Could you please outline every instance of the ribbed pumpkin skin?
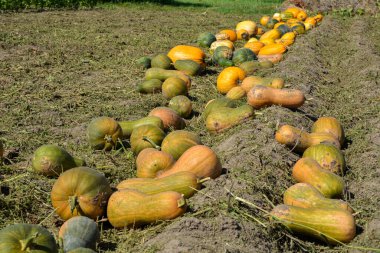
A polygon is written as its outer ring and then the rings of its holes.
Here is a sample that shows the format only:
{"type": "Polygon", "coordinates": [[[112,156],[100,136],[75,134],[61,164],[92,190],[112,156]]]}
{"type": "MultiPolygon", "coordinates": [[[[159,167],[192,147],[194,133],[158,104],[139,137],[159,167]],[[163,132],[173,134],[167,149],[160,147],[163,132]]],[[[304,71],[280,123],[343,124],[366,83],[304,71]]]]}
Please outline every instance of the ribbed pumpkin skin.
{"type": "Polygon", "coordinates": [[[204,68],[201,65],[194,61],[190,60],[177,60],[174,64],[174,68],[186,74],[186,75],[193,76],[200,74],[204,68]]]}
{"type": "Polygon", "coordinates": [[[226,94],[227,99],[228,98],[234,100],[238,100],[246,96],[246,92],[245,91],[242,87],[238,86],[233,88],[226,94]]]}
{"type": "Polygon", "coordinates": [[[292,172],[292,177],[298,182],[307,183],[315,187],[319,191],[327,198],[332,198],[342,196],[344,189],[344,182],[342,178],[333,173],[322,168],[314,159],[308,158],[300,158],[294,166],[292,172]]]}
{"type": "Polygon", "coordinates": [[[215,50],[212,57],[212,61],[216,64],[222,59],[232,59],[233,54],[233,50],[226,46],[220,46],[215,49],[215,50]]]}
{"type": "Polygon", "coordinates": [[[95,250],[97,241],[100,239],[100,234],[96,223],[92,220],[86,217],[82,216],[78,216],[70,219],[65,222],[61,227],[59,231],[59,238],[63,238],[63,248],[65,252],[67,252],[77,248],[90,248],[95,250]]]}
{"type": "Polygon", "coordinates": [[[198,135],[192,132],[187,131],[183,130],[178,130],[170,133],[166,136],[162,142],[161,146],[161,150],[171,155],[176,160],[180,158],[180,157],[185,151],[193,146],[197,145],[201,145],[202,143],[198,135]]]}
{"type": "Polygon", "coordinates": [[[155,56],[154,56],[151,61],[151,67],[155,68],[170,69],[172,65],[171,59],[166,55],[164,54],[159,54],[155,56]]]}
{"type": "Polygon", "coordinates": [[[158,176],[159,178],[171,175],[180,171],[188,171],[194,173],[197,177],[201,179],[209,177],[213,179],[219,177],[222,171],[222,167],[220,163],[219,159],[215,153],[212,149],[206,146],[202,145],[196,145],[186,150],[173,166],[170,170],[165,171],[158,176]]]}
{"type": "Polygon", "coordinates": [[[188,198],[194,195],[201,187],[201,183],[198,179],[192,172],[183,171],[161,178],[135,178],[127,179],[119,183],[116,187],[119,190],[127,189],[134,190],[150,195],[164,192],[171,191],[177,192],[184,195],[185,198],[188,198]]]}
{"type": "Polygon", "coordinates": [[[339,141],[329,134],[323,133],[307,133],[307,132],[292,126],[288,125],[283,125],[276,133],[275,138],[279,143],[284,144],[298,152],[302,152],[309,147],[315,145],[323,143],[327,143],[337,146],[335,147],[340,147],[339,141]]]}
{"type": "Polygon", "coordinates": [[[282,35],[280,31],[276,29],[272,29],[266,32],[262,35],[261,34],[260,41],[262,41],[266,39],[279,39],[282,35]]]}
{"type": "Polygon", "coordinates": [[[146,125],[154,125],[162,129],[164,129],[164,126],[162,121],[159,117],[153,116],[148,116],[140,119],[129,121],[122,121],[118,122],[122,129],[123,135],[121,136],[125,139],[129,138],[132,133],[133,129],[139,126],[146,125]]]}
{"type": "Polygon", "coordinates": [[[160,128],[156,126],[152,125],[141,125],[143,126],[136,127],[132,132],[130,139],[131,148],[134,154],[139,154],[142,150],[146,148],[150,148],[155,147],[150,142],[143,138],[147,137],[150,140],[156,145],[160,145],[165,136],[165,132],[160,128]]]}
{"type": "Polygon", "coordinates": [[[335,146],[330,144],[318,144],[307,148],[303,154],[303,157],[308,157],[313,159],[317,161],[323,168],[339,175],[343,175],[345,170],[345,160],[343,155],[339,149],[335,146]]]}
{"type": "Polygon", "coordinates": [[[50,232],[43,227],[39,225],[31,224],[13,224],[15,225],[10,225],[0,230],[0,253],[19,253],[24,252],[47,253],[57,253],[58,251],[54,237],[50,232]],[[28,244],[25,242],[30,239],[28,244]],[[29,246],[32,250],[28,250],[29,246]]]}
{"type": "Polygon", "coordinates": [[[55,145],[43,145],[36,150],[33,155],[32,160],[32,167],[35,172],[40,173],[47,176],[54,176],[58,175],[64,171],[73,168],[77,166],[73,157],[64,149],[55,145]]]}
{"type": "Polygon", "coordinates": [[[305,183],[298,183],[288,188],[285,192],[283,200],[285,205],[295,206],[305,208],[318,208],[339,209],[351,212],[352,213],[353,211],[347,202],[341,201],[343,200],[333,199],[327,198],[314,187],[309,184],[305,183]]]}
{"type": "Polygon", "coordinates": [[[86,167],[77,167],[66,171],[61,174],[53,186],[51,193],[52,206],[56,209],[56,212],[62,219],[67,220],[72,217],[77,216],[85,216],[94,219],[103,215],[107,201],[112,192],[112,191],[108,182],[104,175],[93,169],[86,167]],[[70,202],[73,202],[73,211],[71,211],[70,202]]]}
{"type": "Polygon", "coordinates": [[[169,108],[165,107],[159,107],[152,109],[148,116],[154,116],[158,117],[162,120],[164,128],[164,130],[168,130],[172,128],[177,130],[182,129],[183,129],[186,125],[185,121],[173,110],[169,108]]]}
{"type": "Polygon", "coordinates": [[[154,178],[163,171],[170,169],[175,162],[174,158],[169,154],[165,152],[158,150],[154,148],[146,148],[139,153],[136,159],[137,175],[138,178],[154,178]]]}
{"type": "Polygon", "coordinates": [[[247,96],[248,100],[248,104],[256,108],[260,108],[271,105],[280,105],[284,107],[291,108],[297,108],[303,105],[305,98],[303,91],[292,89],[278,89],[261,85],[256,85],[248,92],[247,96]]]}
{"type": "Polygon", "coordinates": [[[181,95],[186,95],[188,91],[187,88],[186,83],[181,79],[177,77],[170,77],[163,82],[162,87],[162,93],[165,98],[170,99],[176,96],[181,95]]]}
{"type": "Polygon", "coordinates": [[[332,117],[321,117],[312,125],[311,132],[316,133],[322,133],[320,132],[328,133],[334,136],[339,140],[341,145],[343,145],[345,140],[345,137],[343,128],[339,121],[336,118],[332,117]]]}
{"type": "Polygon", "coordinates": [[[191,86],[191,78],[182,72],[177,70],[166,70],[159,68],[149,68],[145,73],[145,78],[146,80],[157,79],[163,81],[170,77],[176,77],[180,78],[184,81],[185,81],[188,88],[189,90],[191,86]]]}
{"type": "Polygon", "coordinates": [[[141,83],[140,82],[137,86],[137,91],[144,94],[156,93],[161,91],[162,83],[162,81],[158,79],[153,79],[149,80],[146,80],[141,83]]]}
{"type": "Polygon", "coordinates": [[[232,88],[236,86],[237,86],[239,81],[243,81],[246,75],[244,71],[241,69],[237,67],[228,67],[223,70],[219,75],[217,79],[217,88],[220,93],[225,94],[232,88]]]}
{"type": "Polygon", "coordinates": [[[108,151],[115,147],[119,139],[122,135],[122,130],[120,126],[117,121],[109,117],[99,117],[93,119],[90,123],[87,128],[87,132],[88,140],[92,148],[98,150],[103,150],[108,151]]]}
{"type": "Polygon", "coordinates": [[[173,48],[169,51],[168,56],[172,61],[174,63],[178,60],[192,60],[202,65],[204,62],[205,55],[203,51],[199,48],[191,46],[183,45],[178,45],[173,48]]]}
{"type": "Polygon", "coordinates": [[[213,53],[217,48],[221,46],[225,46],[231,49],[232,50],[234,50],[234,45],[232,41],[228,40],[220,40],[213,42],[210,47],[210,52],[213,53]]]}
{"type": "Polygon", "coordinates": [[[210,113],[206,119],[206,127],[210,132],[219,133],[239,124],[254,116],[254,111],[252,107],[248,105],[242,105],[242,106],[235,108],[222,107],[214,110],[210,113]]]}
{"type": "Polygon", "coordinates": [[[198,45],[202,47],[208,48],[215,40],[216,42],[216,38],[212,33],[208,32],[203,32],[205,33],[201,33],[198,37],[197,40],[198,45]]]}
{"type": "Polygon", "coordinates": [[[252,36],[256,34],[257,30],[257,26],[255,22],[248,20],[246,20],[238,23],[235,29],[237,31],[242,30],[246,30],[248,32],[249,36],[252,36]]]}
{"type": "Polygon", "coordinates": [[[356,236],[356,227],[354,218],[350,212],[338,209],[305,208],[283,205],[277,205],[271,212],[272,218],[280,222],[293,232],[302,235],[306,235],[324,242],[328,242],[330,244],[337,244],[337,242],[322,235],[321,233],[325,234],[341,242],[348,243],[356,236]]]}
{"type": "Polygon", "coordinates": [[[259,52],[259,55],[269,55],[284,54],[282,53],[286,52],[286,47],[284,45],[280,44],[269,44],[271,45],[267,45],[261,48],[259,52]]]}
{"type": "Polygon", "coordinates": [[[192,104],[191,100],[187,97],[183,95],[179,95],[172,98],[169,102],[169,108],[175,111],[180,117],[187,118],[191,116],[192,110],[192,104]]]}
{"type": "Polygon", "coordinates": [[[253,51],[248,48],[240,48],[233,53],[233,57],[232,60],[235,66],[238,66],[243,63],[249,61],[257,60],[257,58],[253,51]]]}
{"type": "Polygon", "coordinates": [[[138,227],[142,225],[153,223],[159,221],[173,219],[183,214],[186,209],[186,204],[185,200],[181,194],[173,191],[164,192],[152,195],[145,194],[134,190],[122,190],[114,193],[111,196],[108,203],[107,212],[108,219],[112,226],[116,228],[131,227],[138,227]]]}

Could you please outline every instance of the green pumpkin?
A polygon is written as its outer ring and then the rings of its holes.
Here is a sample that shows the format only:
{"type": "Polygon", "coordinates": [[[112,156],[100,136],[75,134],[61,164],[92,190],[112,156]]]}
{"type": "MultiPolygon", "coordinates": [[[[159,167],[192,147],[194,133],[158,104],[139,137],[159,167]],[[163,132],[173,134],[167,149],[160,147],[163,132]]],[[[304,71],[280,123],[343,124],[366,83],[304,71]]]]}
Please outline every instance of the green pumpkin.
{"type": "Polygon", "coordinates": [[[117,121],[109,117],[100,117],[93,119],[90,123],[87,128],[87,132],[88,140],[92,148],[98,150],[102,150],[109,151],[117,145],[119,139],[122,135],[122,130],[120,126],[117,121]]]}
{"type": "Polygon", "coordinates": [[[57,253],[58,251],[55,240],[52,234],[42,226],[33,224],[13,224],[15,225],[10,225],[4,228],[0,231],[0,253],[20,253],[24,252],[47,253],[57,253]]]}
{"type": "Polygon", "coordinates": [[[279,21],[275,19],[270,19],[267,24],[266,27],[270,29],[273,29],[274,27],[279,21]]]}
{"type": "Polygon", "coordinates": [[[216,39],[215,35],[209,32],[205,32],[203,33],[202,33],[198,36],[197,41],[198,45],[205,48],[209,48],[211,44],[215,41],[216,41],[216,39]]]}
{"type": "Polygon", "coordinates": [[[198,145],[202,145],[202,143],[198,135],[194,133],[188,131],[182,130],[178,130],[170,133],[166,136],[162,142],[161,146],[161,150],[167,153],[172,155],[172,157],[176,160],[188,149],[193,146],[198,145]]]}
{"type": "Polygon", "coordinates": [[[199,74],[201,73],[203,69],[201,65],[196,62],[192,60],[177,60],[174,64],[174,68],[190,76],[194,76],[199,74]]]}
{"type": "Polygon", "coordinates": [[[155,125],[160,128],[162,129],[164,128],[162,120],[158,117],[154,116],[148,116],[140,119],[128,121],[122,121],[118,122],[120,126],[122,129],[122,138],[125,139],[130,137],[133,130],[135,128],[142,125],[155,125]]]}
{"type": "Polygon", "coordinates": [[[262,60],[264,61],[259,61],[259,63],[260,67],[265,69],[266,68],[272,68],[274,66],[273,62],[272,62],[268,60],[262,60]]]}
{"type": "Polygon", "coordinates": [[[130,140],[131,148],[134,154],[138,155],[143,149],[148,148],[158,148],[165,136],[165,135],[164,131],[160,128],[154,125],[143,125],[133,129],[130,140]]]}
{"type": "Polygon", "coordinates": [[[291,30],[291,29],[288,25],[284,24],[281,25],[276,28],[276,29],[280,31],[281,32],[281,36],[285,34],[286,33],[290,32],[291,30]]]}
{"type": "Polygon", "coordinates": [[[143,68],[147,69],[151,67],[151,58],[149,57],[143,56],[145,57],[142,57],[137,60],[136,61],[137,65],[143,68]]]}
{"type": "Polygon", "coordinates": [[[297,23],[294,25],[292,25],[291,30],[292,31],[298,34],[304,34],[306,30],[305,31],[305,27],[303,23],[297,23]]]}
{"type": "Polygon", "coordinates": [[[227,60],[231,60],[233,55],[233,50],[226,46],[220,46],[216,48],[213,54],[212,59],[213,63],[220,65],[220,60],[224,59],[227,60]]]}
{"type": "Polygon", "coordinates": [[[246,76],[249,76],[255,74],[261,67],[260,62],[256,61],[247,61],[240,64],[239,68],[243,69],[246,74],[246,76]]]}
{"type": "Polygon", "coordinates": [[[169,99],[179,95],[186,95],[187,93],[187,86],[185,82],[181,78],[175,77],[170,77],[163,82],[162,89],[162,93],[164,97],[169,99]]]}
{"type": "Polygon", "coordinates": [[[150,80],[146,80],[141,83],[137,85],[137,88],[138,92],[146,94],[160,92],[162,88],[162,81],[158,79],[152,79],[150,80]]]}
{"type": "Polygon", "coordinates": [[[205,120],[211,112],[219,108],[226,107],[231,108],[236,106],[236,102],[227,98],[217,98],[219,99],[215,99],[208,102],[202,115],[202,116],[205,120]]]}
{"type": "Polygon", "coordinates": [[[80,159],[72,157],[66,150],[62,148],[55,145],[43,145],[36,150],[33,155],[32,160],[32,169],[36,172],[42,174],[46,176],[57,176],[64,171],[76,167],[84,165],[84,161],[80,159]]]}
{"type": "Polygon", "coordinates": [[[192,104],[191,100],[187,97],[183,95],[173,97],[169,102],[169,106],[168,107],[175,111],[180,116],[184,118],[188,118],[191,115],[192,111],[192,104]]]}
{"type": "Polygon", "coordinates": [[[170,58],[165,54],[159,54],[155,56],[154,56],[151,61],[151,67],[165,69],[170,69],[172,65],[172,62],[170,58]]]}
{"type": "Polygon", "coordinates": [[[281,14],[280,12],[280,17],[282,21],[286,21],[290,19],[294,18],[293,15],[293,13],[289,12],[282,12],[281,14]]]}
{"type": "Polygon", "coordinates": [[[78,216],[71,218],[64,223],[60,229],[59,233],[59,237],[62,238],[63,246],[64,251],[67,252],[74,249],[79,248],[89,248],[95,250],[97,241],[100,239],[100,234],[96,223],[91,219],[84,216],[78,216]]]}
{"type": "Polygon", "coordinates": [[[250,61],[257,60],[257,58],[253,51],[247,48],[240,48],[234,52],[232,60],[235,66],[238,66],[244,62],[250,61]]]}

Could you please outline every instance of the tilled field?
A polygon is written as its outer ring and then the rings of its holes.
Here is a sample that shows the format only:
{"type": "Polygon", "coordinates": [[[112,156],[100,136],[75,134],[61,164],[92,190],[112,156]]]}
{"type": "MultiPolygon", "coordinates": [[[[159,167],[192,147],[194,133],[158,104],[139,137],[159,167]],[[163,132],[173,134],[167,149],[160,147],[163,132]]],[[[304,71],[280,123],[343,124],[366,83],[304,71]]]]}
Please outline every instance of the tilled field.
{"type": "MultiPolygon", "coordinates": [[[[281,63],[262,75],[285,78],[287,86],[302,89],[307,95],[308,102],[298,110],[294,111],[280,107],[270,107],[260,111],[256,118],[218,135],[209,134],[200,115],[207,101],[220,96],[215,89],[216,78],[221,69],[212,67],[205,75],[194,78],[190,95],[197,113],[189,122],[187,129],[199,133],[204,144],[211,146],[221,159],[225,172],[220,178],[205,183],[206,188],[189,200],[189,211],[182,217],[170,222],[165,222],[139,229],[114,230],[106,223],[101,223],[102,237],[98,248],[100,252],[217,252],[356,251],[342,246],[330,248],[318,243],[300,239],[269,222],[266,215],[256,207],[237,201],[228,195],[228,191],[269,212],[273,206],[282,202],[282,193],[293,184],[290,169],[300,156],[274,141],[274,134],[279,125],[290,124],[308,130],[315,119],[321,116],[334,116],[342,123],[348,140],[344,152],[348,168],[345,177],[347,188],[345,196],[355,210],[358,235],[349,245],[375,248],[380,246],[380,196],[378,192],[380,179],[379,157],[380,135],[379,103],[380,37],[379,19],[367,16],[351,18],[327,16],[319,27],[298,38],[281,63]]],[[[8,160],[1,168],[0,227],[17,222],[40,223],[56,234],[62,221],[54,214],[49,195],[54,179],[49,179],[29,172],[31,153],[42,144],[55,143],[77,156],[84,158],[89,165],[105,173],[112,186],[124,179],[135,175],[135,160],[131,151],[94,152],[88,147],[85,131],[90,119],[99,116],[109,116],[119,120],[136,119],[147,115],[150,110],[168,102],[160,95],[139,95],[134,86],[143,78],[144,72],[135,65],[134,60],[143,55],[165,52],[175,45],[193,43],[198,33],[205,31],[215,32],[223,28],[232,27],[241,19],[251,17],[221,16],[217,13],[209,13],[160,10],[116,9],[91,11],[6,14],[0,16],[0,137],[5,140],[8,160]]]]}

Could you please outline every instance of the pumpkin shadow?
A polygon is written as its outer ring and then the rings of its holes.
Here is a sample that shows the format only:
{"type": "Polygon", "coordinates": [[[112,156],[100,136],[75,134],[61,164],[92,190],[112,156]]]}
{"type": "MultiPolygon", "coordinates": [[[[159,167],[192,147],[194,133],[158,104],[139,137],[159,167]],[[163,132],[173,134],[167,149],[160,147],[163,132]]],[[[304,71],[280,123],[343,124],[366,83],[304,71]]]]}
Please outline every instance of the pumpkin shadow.
{"type": "Polygon", "coordinates": [[[98,248],[101,252],[106,251],[115,251],[117,246],[117,243],[111,242],[105,242],[103,241],[98,244],[98,248]]]}
{"type": "Polygon", "coordinates": [[[215,75],[219,73],[218,71],[211,69],[207,69],[203,71],[200,75],[200,76],[215,75]]]}

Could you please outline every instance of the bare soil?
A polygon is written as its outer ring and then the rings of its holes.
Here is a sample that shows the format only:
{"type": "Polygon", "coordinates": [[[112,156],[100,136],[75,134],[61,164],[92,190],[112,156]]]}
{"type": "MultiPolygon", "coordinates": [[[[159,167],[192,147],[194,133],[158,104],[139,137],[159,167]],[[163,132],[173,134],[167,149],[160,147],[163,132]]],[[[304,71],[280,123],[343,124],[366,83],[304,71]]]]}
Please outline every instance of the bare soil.
{"type": "MultiPolygon", "coordinates": [[[[343,124],[348,142],[343,151],[347,162],[345,199],[355,208],[358,236],[348,245],[380,248],[380,196],[379,192],[380,172],[379,164],[380,92],[379,86],[380,56],[380,23],[378,18],[367,16],[348,18],[327,16],[319,27],[300,37],[287,53],[285,59],[272,69],[258,74],[285,78],[288,87],[302,89],[307,95],[307,104],[294,111],[277,106],[260,110],[261,115],[221,134],[213,135],[207,132],[201,116],[194,116],[189,122],[188,130],[197,132],[205,144],[210,146],[218,153],[226,172],[219,178],[205,183],[205,188],[189,200],[189,210],[184,216],[169,222],[163,222],[142,228],[118,230],[112,228],[105,222],[100,224],[102,237],[98,252],[335,252],[356,251],[342,246],[330,247],[317,242],[299,238],[271,223],[265,213],[254,207],[231,198],[228,191],[269,212],[273,205],[282,203],[282,193],[294,183],[290,175],[291,168],[300,156],[274,141],[274,134],[279,125],[289,124],[309,130],[314,120],[321,116],[335,116],[343,124]]],[[[220,29],[234,26],[242,17],[226,14],[222,19],[218,13],[190,12],[183,10],[124,8],[106,10],[50,12],[0,15],[0,137],[5,140],[7,157],[1,167],[0,228],[16,222],[40,223],[56,234],[62,222],[51,207],[49,194],[55,179],[43,177],[30,172],[30,157],[35,149],[45,143],[56,143],[75,155],[84,158],[89,165],[105,173],[113,187],[123,179],[135,176],[135,159],[130,151],[94,152],[88,146],[85,134],[86,126],[93,117],[106,115],[121,120],[135,119],[145,116],[155,107],[168,104],[161,94],[140,96],[134,86],[143,78],[144,72],[134,62],[139,56],[164,52],[178,44],[194,43],[198,33],[205,31],[216,32],[220,29]]],[[[211,67],[205,75],[194,78],[190,94],[196,111],[201,113],[207,101],[220,96],[215,88],[217,74],[222,69],[211,67]]]]}

